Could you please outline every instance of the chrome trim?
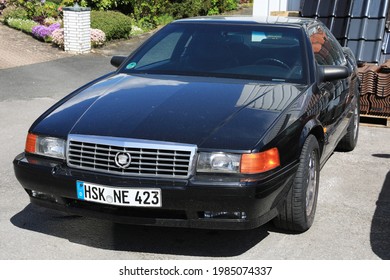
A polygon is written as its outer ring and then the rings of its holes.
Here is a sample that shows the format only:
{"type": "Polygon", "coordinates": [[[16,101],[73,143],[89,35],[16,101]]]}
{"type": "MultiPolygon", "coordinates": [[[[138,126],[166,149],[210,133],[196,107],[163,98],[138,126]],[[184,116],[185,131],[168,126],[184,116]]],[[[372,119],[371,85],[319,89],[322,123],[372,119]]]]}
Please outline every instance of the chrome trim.
{"type": "Polygon", "coordinates": [[[80,169],[127,176],[153,177],[186,179],[195,173],[195,159],[197,152],[197,145],[170,142],[156,141],[137,139],[109,137],[105,136],[97,136],[70,134],[67,141],[66,160],[69,167],[80,169]],[[114,156],[119,152],[130,153],[133,162],[126,168],[117,167],[115,163],[115,159],[109,159],[114,156]],[[83,166],[83,159],[89,160],[84,164],[89,166],[83,166]],[[77,155],[76,153],[81,150],[83,154],[77,155]],[[159,161],[155,164],[150,161],[159,161]],[[90,147],[94,144],[94,148],[90,147]],[[176,171],[175,167],[179,168],[176,171]]]}

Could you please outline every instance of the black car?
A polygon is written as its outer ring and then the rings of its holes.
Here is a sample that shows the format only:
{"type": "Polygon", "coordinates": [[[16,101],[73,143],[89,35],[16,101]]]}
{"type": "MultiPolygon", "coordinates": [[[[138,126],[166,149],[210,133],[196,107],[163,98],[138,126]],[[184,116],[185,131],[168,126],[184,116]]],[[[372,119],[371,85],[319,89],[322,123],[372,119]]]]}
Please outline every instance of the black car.
{"type": "Polygon", "coordinates": [[[342,48],[326,27],[316,20],[299,18],[206,17],[174,21],[159,31],[128,57],[113,57],[111,63],[119,69],[80,88],[61,100],[35,121],[28,133],[25,150],[14,159],[15,174],[34,204],[74,214],[107,219],[115,222],[148,225],[221,229],[251,229],[273,220],[278,228],[302,232],[311,227],[315,215],[319,185],[320,169],[335,150],[352,151],[357,143],[359,124],[359,84],[355,59],[349,49],[342,48]]]}

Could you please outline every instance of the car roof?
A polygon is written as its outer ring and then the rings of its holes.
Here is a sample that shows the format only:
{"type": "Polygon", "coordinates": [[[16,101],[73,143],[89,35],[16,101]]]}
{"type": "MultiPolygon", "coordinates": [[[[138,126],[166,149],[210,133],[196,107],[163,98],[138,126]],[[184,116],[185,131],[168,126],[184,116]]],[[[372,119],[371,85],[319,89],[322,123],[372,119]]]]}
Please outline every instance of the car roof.
{"type": "Polygon", "coordinates": [[[246,16],[207,16],[203,17],[198,17],[182,19],[174,21],[176,23],[184,23],[182,22],[193,23],[199,22],[208,23],[233,24],[263,24],[272,25],[295,26],[299,26],[303,27],[313,23],[318,22],[317,20],[311,18],[293,17],[269,16],[264,17],[246,16]]]}

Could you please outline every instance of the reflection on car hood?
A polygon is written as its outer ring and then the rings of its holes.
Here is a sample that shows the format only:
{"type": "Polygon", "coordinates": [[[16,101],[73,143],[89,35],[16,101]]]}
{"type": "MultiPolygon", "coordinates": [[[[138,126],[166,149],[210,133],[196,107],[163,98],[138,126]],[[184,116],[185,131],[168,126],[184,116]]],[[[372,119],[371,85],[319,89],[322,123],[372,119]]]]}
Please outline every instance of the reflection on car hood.
{"type": "Polygon", "coordinates": [[[250,81],[200,77],[162,76],[149,75],[133,76],[119,74],[98,82],[69,99],[44,117],[32,130],[37,133],[66,138],[69,133],[76,134],[106,136],[195,144],[200,148],[242,150],[251,150],[285,108],[299,95],[300,91],[297,86],[285,84],[261,84],[250,81]]]}

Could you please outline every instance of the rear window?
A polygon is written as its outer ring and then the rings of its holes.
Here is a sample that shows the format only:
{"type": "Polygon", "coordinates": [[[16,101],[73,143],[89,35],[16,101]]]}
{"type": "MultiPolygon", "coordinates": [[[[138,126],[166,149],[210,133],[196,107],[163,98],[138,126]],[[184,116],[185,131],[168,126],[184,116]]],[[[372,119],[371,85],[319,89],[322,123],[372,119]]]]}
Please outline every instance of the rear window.
{"type": "Polygon", "coordinates": [[[254,79],[266,81],[297,83],[306,83],[306,74],[302,42],[303,33],[300,28],[285,27],[264,25],[243,25],[204,23],[172,23],[159,32],[131,57],[123,71],[130,73],[138,73],[186,75],[220,77],[244,79],[254,79]]]}

